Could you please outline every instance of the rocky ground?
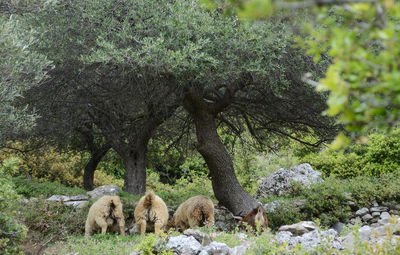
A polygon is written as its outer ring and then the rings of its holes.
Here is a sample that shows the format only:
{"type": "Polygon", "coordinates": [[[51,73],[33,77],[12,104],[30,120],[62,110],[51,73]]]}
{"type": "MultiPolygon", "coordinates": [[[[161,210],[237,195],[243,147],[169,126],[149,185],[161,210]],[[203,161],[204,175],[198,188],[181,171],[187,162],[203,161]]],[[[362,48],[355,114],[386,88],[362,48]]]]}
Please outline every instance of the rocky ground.
{"type": "MultiPolygon", "coordinates": [[[[369,207],[357,209],[350,195],[347,203],[354,211],[346,222],[338,222],[330,229],[321,229],[314,222],[305,221],[290,225],[281,226],[277,232],[268,234],[271,242],[278,244],[284,244],[288,253],[295,247],[301,246],[302,251],[312,250],[319,245],[335,249],[339,252],[344,249],[351,250],[358,242],[379,243],[387,242],[392,243],[400,241],[400,220],[399,216],[400,205],[395,203],[385,203],[379,204],[375,202],[369,207]],[[362,226],[358,228],[354,226],[362,226]]],[[[170,237],[167,241],[159,244],[156,249],[168,249],[177,254],[193,255],[220,254],[229,254],[233,255],[244,254],[253,245],[251,240],[246,233],[237,233],[239,239],[243,241],[241,245],[230,247],[224,243],[213,241],[213,236],[219,233],[206,234],[196,230],[186,230],[182,235],[170,237]]],[[[271,195],[282,195],[290,192],[292,182],[296,181],[305,187],[317,182],[322,182],[321,173],[313,170],[309,164],[303,164],[288,170],[281,169],[264,180],[256,193],[256,197],[271,195]]],[[[48,200],[62,201],[64,204],[78,208],[83,207],[90,198],[100,197],[104,195],[115,195],[120,191],[119,187],[114,185],[106,185],[98,188],[84,195],[71,197],[56,195],[52,196],[48,200]]],[[[225,207],[215,206],[215,226],[220,231],[231,231],[236,227],[237,223],[232,214],[225,207]]],[[[272,212],[284,202],[277,200],[270,203],[263,205],[267,213],[272,212]]],[[[295,207],[301,208],[307,201],[296,200],[291,202],[295,207]]],[[[133,228],[128,231],[134,235],[137,229],[133,228]]],[[[133,250],[132,255],[137,253],[133,250]]]]}

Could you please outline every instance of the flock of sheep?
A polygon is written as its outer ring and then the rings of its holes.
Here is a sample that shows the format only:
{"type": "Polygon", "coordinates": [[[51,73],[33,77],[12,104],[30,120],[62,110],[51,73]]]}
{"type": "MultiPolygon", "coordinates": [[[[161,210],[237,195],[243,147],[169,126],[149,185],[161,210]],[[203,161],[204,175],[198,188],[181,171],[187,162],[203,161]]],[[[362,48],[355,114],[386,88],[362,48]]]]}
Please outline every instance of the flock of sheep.
{"type": "MultiPolygon", "coordinates": [[[[142,236],[147,232],[154,232],[157,236],[164,228],[167,232],[171,227],[179,231],[183,231],[188,228],[193,228],[199,226],[212,226],[214,222],[214,204],[210,198],[202,195],[195,196],[187,200],[180,205],[174,214],[172,218],[168,221],[169,216],[167,207],[164,201],[152,191],[148,191],[140,200],[134,211],[134,216],[137,228],[142,236]]],[[[103,196],[90,207],[85,226],[85,235],[89,236],[100,229],[102,234],[108,232],[114,232],[119,228],[120,234],[125,237],[125,222],[122,207],[122,203],[119,196],[103,196]]],[[[260,204],[244,217],[234,217],[240,220],[240,225],[246,224],[256,229],[257,225],[266,230],[268,226],[268,218],[263,208],[260,204]]]]}

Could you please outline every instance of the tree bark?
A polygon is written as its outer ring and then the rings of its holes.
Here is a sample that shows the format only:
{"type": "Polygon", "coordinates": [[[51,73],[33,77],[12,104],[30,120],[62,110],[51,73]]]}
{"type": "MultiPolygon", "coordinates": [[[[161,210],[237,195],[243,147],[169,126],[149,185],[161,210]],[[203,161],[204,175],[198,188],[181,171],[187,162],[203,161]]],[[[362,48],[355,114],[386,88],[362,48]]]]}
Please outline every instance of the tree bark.
{"type": "Polygon", "coordinates": [[[132,194],[140,194],[146,192],[146,160],[147,142],[146,145],[133,149],[129,153],[125,153],[122,157],[125,167],[124,186],[124,190],[132,194]]]}
{"type": "Polygon", "coordinates": [[[94,173],[99,163],[111,147],[108,145],[106,145],[101,148],[95,151],[91,152],[91,157],[85,167],[84,172],[83,179],[83,183],[84,189],[89,190],[87,191],[93,190],[94,186],[94,173]]]}
{"type": "Polygon", "coordinates": [[[201,100],[196,102],[190,101],[185,102],[185,107],[191,115],[194,120],[196,128],[197,141],[196,148],[203,157],[210,171],[213,189],[216,197],[221,204],[226,207],[235,215],[243,216],[257,206],[257,201],[240,186],[235,174],[232,160],[229,154],[221,140],[217,132],[215,116],[204,101],[201,100]]]}

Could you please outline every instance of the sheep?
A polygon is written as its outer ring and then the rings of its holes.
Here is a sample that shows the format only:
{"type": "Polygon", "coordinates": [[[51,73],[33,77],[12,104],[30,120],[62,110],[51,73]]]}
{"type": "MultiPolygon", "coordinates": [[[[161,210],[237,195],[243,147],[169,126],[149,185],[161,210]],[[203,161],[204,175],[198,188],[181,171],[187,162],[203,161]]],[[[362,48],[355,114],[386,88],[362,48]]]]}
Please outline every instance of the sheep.
{"type": "Polygon", "coordinates": [[[169,216],[167,207],[163,200],[159,196],[155,195],[153,191],[147,191],[145,195],[140,199],[138,204],[135,209],[134,213],[134,217],[136,222],[137,229],[139,230],[141,235],[144,235],[146,231],[150,232],[154,231],[157,236],[161,230],[167,223],[169,216]]]}
{"type": "Polygon", "coordinates": [[[260,204],[259,206],[255,208],[246,215],[247,216],[242,217],[238,216],[234,216],[234,218],[240,220],[241,224],[245,223],[250,226],[256,231],[257,229],[257,225],[261,226],[261,230],[266,230],[268,227],[268,221],[267,216],[264,209],[260,204]]]}
{"type": "Polygon", "coordinates": [[[92,235],[97,230],[101,229],[101,233],[104,234],[108,231],[113,232],[119,227],[120,234],[125,237],[125,222],[123,213],[122,204],[119,196],[104,196],[99,199],[90,207],[87,218],[85,226],[85,235],[88,236],[92,235]]]}
{"type": "Polygon", "coordinates": [[[167,231],[171,228],[179,229],[183,231],[188,228],[193,228],[197,226],[202,226],[206,225],[210,228],[214,222],[214,206],[212,200],[208,197],[199,195],[191,198],[187,200],[180,205],[175,213],[167,225],[167,231]]]}

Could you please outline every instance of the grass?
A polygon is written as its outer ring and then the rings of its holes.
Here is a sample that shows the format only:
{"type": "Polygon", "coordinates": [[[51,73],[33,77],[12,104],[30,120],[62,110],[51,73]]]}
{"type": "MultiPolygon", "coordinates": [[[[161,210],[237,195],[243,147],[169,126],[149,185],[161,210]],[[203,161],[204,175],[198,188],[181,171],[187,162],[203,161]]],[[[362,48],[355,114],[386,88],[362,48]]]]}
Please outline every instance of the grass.
{"type": "Polygon", "coordinates": [[[137,235],[129,235],[124,237],[119,235],[108,235],[110,234],[103,235],[100,234],[89,237],[79,236],[73,236],[68,239],[68,241],[60,241],[49,247],[43,252],[48,255],[55,254],[72,254],[76,253],[80,255],[91,255],[95,254],[112,255],[116,254],[127,255],[131,254],[137,244],[141,243],[145,237],[137,235]]]}

